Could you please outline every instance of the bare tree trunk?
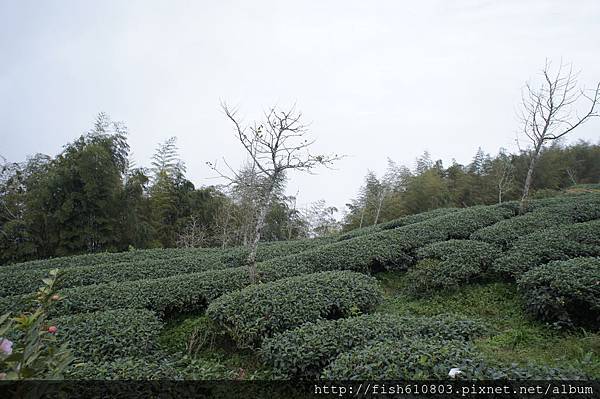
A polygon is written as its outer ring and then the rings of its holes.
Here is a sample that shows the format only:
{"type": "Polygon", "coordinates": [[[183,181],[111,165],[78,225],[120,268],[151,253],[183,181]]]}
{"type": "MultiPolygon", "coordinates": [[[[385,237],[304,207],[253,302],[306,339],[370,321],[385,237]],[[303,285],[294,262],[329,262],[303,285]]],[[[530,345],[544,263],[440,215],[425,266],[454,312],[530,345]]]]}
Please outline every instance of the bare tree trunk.
{"type": "Polygon", "coordinates": [[[498,187],[498,203],[501,204],[502,202],[502,184],[499,184],[498,187]]]}
{"type": "Polygon", "coordinates": [[[258,213],[256,222],[254,228],[254,232],[252,240],[250,244],[250,252],[247,259],[247,263],[249,270],[249,275],[250,281],[253,285],[257,280],[258,275],[256,267],[256,257],[258,245],[261,237],[261,232],[264,226],[266,217],[270,203],[273,188],[270,186],[268,192],[264,201],[261,205],[258,213]]]}
{"type": "Polygon", "coordinates": [[[363,206],[361,212],[361,216],[360,221],[359,228],[362,228],[363,227],[363,223],[364,219],[365,209],[366,207],[363,206]]]}
{"type": "Polygon", "coordinates": [[[530,188],[533,178],[533,174],[536,163],[540,155],[541,151],[541,146],[539,145],[535,147],[529,166],[526,178],[524,185],[522,196],[520,203],[520,212],[523,214],[527,206],[527,202],[529,195],[530,188]]]}
{"type": "Polygon", "coordinates": [[[381,191],[379,194],[377,211],[376,212],[376,216],[373,225],[375,225],[377,224],[379,219],[382,206],[385,196],[384,191],[381,191]]]}

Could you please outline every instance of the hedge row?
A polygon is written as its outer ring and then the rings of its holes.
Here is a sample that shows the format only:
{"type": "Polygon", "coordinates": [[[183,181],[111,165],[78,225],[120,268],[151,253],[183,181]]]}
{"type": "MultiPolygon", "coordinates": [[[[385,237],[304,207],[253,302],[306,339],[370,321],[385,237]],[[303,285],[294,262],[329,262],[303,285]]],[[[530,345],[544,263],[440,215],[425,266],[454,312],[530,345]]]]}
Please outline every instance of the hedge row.
{"type": "Polygon", "coordinates": [[[192,255],[201,256],[205,254],[210,254],[218,250],[210,248],[190,249],[176,249],[174,248],[162,249],[155,248],[114,253],[110,252],[105,252],[77,255],[30,261],[2,266],[2,271],[33,270],[39,269],[44,270],[56,268],[63,269],[74,267],[92,266],[113,263],[157,261],[188,255],[192,255]]]}
{"type": "MultiPolygon", "coordinates": [[[[195,254],[190,251],[187,255],[181,255],[161,260],[142,261],[118,263],[104,263],[91,266],[71,267],[61,270],[62,274],[60,286],[66,288],[95,284],[130,281],[144,279],[152,279],[171,276],[179,274],[194,273],[241,266],[245,263],[248,253],[247,249],[237,248],[225,250],[209,250],[199,251],[195,254]]],[[[12,268],[4,271],[3,277],[0,281],[0,297],[34,292],[47,273],[47,269],[19,269],[12,268]]],[[[258,261],[284,256],[320,246],[333,239],[325,237],[316,239],[279,242],[261,244],[258,256],[258,261]]]]}
{"type": "Polygon", "coordinates": [[[317,377],[325,366],[341,353],[374,341],[388,341],[408,337],[421,337],[425,339],[443,339],[468,340],[484,334],[487,328],[478,321],[460,318],[454,315],[443,315],[432,317],[396,316],[381,314],[372,314],[331,321],[309,322],[295,329],[284,332],[264,340],[260,352],[263,359],[278,375],[285,378],[308,377],[317,377]]]}
{"type": "MultiPolygon", "coordinates": [[[[416,249],[430,243],[455,238],[467,238],[473,231],[511,216],[513,212],[509,207],[499,206],[469,208],[414,224],[365,236],[324,245],[292,255],[276,258],[260,263],[258,267],[261,281],[265,282],[287,277],[320,271],[349,270],[363,272],[380,268],[405,268],[413,263],[416,249]]],[[[58,304],[57,315],[122,308],[145,308],[163,313],[202,309],[213,299],[226,293],[243,288],[250,284],[246,267],[177,275],[169,277],[83,286],[63,290],[66,298],[58,304]]],[[[22,296],[0,297],[0,311],[22,309],[22,296]]]]}
{"type": "Polygon", "coordinates": [[[210,304],[206,312],[209,317],[227,329],[232,337],[240,347],[252,347],[274,334],[300,325],[308,321],[345,317],[370,310],[380,303],[383,294],[376,279],[367,275],[346,271],[335,272],[323,272],[288,278],[277,281],[248,287],[242,290],[225,295],[210,304]]]}
{"type": "Polygon", "coordinates": [[[471,233],[483,227],[512,216],[515,212],[508,206],[480,206],[457,211],[420,222],[393,229],[341,241],[326,245],[290,256],[277,258],[264,262],[274,265],[294,265],[307,268],[314,271],[341,270],[348,269],[361,272],[376,271],[383,269],[405,269],[414,262],[416,249],[431,243],[455,238],[460,239],[468,238],[471,233]]]}
{"type": "MultiPolygon", "coordinates": [[[[181,312],[203,310],[209,302],[222,295],[245,287],[250,285],[248,267],[238,267],[197,273],[183,274],[161,278],[90,285],[60,290],[63,299],[52,309],[53,315],[62,315],[125,308],[144,308],[155,311],[162,315],[181,312]]],[[[259,263],[257,267],[261,281],[266,282],[297,275],[310,273],[312,270],[302,266],[291,264],[273,264],[265,262],[259,263]]],[[[23,311],[26,307],[26,300],[30,295],[18,295],[0,298],[0,312],[15,311],[23,311]]]]}
{"type": "MultiPolygon", "coordinates": [[[[226,267],[236,267],[244,265],[248,255],[247,247],[238,246],[224,249],[218,248],[208,248],[178,249],[174,248],[139,250],[116,253],[96,253],[32,261],[12,265],[2,266],[4,272],[31,270],[46,270],[54,268],[63,269],[81,267],[102,266],[119,263],[136,263],[140,264],[153,261],[169,261],[181,257],[203,261],[221,262],[226,267]]],[[[312,239],[296,240],[260,243],[257,252],[257,260],[262,261],[277,257],[300,252],[335,241],[335,237],[323,237],[312,239]]]]}
{"type": "MultiPolygon", "coordinates": [[[[152,358],[142,357],[130,357],[116,358],[110,361],[102,362],[91,361],[89,362],[76,364],[66,371],[65,379],[70,380],[175,380],[179,380],[183,379],[183,374],[174,364],[172,360],[158,356],[153,356],[152,358]]],[[[80,397],[85,397],[80,390],[76,395],[80,397]]],[[[98,389],[92,389],[97,395],[98,389]]],[[[116,390],[119,391],[117,384],[116,390]]]]}
{"type": "Polygon", "coordinates": [[[158,346],[157,341],[162,324],[155,313],[141,309],[123,309],[60,317],[53,320],[51,324],[56,325],[58,329],[57,335],[68,344],[70,349],[75,357],[89,361],[98,361],[107,360],[117,357],[144,356],[150,351],[156,350],[158,346]]]}
{"type": "Polygon", "coordinates": [[[570,224],[600,219],[600,194],[595,194],[564,196],[540,203],[536,202],[529,213],[502,221],[477,231],[471,235],[471,239],[485,241],[500,246],[504,249],[508,248],[520,237],[544,229],[564,224],[570,224]]]}
{"type": "Polygon", "coordinates": [[[448,379],[449,369],[456,367],[466,369],[469,363],[467,359],[472,359],[475,355],[475,351],[472,346],[463,341],[425,340],[412,338],[390,341],[378,342],[340,354],[330,365],[323,370],[322,377],[326,379],[335,380],[419,380],[431,379],[440,380],[448,379]]]}
{"type": "Polygon", "coordinates": [[[539,231],[519,238],[514,244],[510,251],[506,253],[495,261],[492,268],[495,272],[512,277],[517,277],[536,266],[556,260],[565,260],[578,257],[600,256],[600,219],[589,222],[560,226],[539,231]]]}
{"type": "Polygon", "coordinates": [[[465,380],[480,379],[486,380],[495,379],[569,380],[585,379],[588,377],[575,370],[554,368],[532,364],[523,367],[513,364],[508,366],[484,361],[472,345],[463,341],[430,340],[410,339],[405,338],[400,340],[379,342],[341,354],[323,371],[322,377],[326,379],[345,380],[448,380],[450,368],[459,368],[462,373],[456,378],[465,380]]]}
{"type": "MultiPolygon", "coordinates": [[[[225,268],[226,267],[219,258],[205,258],[200,260],[192,256],[180,256],[173,259],[126,263],[106,264],[91,266],[61,269],[61,277],[59,283],[61,287],[67,288],[112,282],[118,282],[165,277],[180,274],[192,273],[225,268]]],[[[21,270],[3,273],[3,277],[0,281],[0,297],[34,292],[39,285],[42,278],[47,275],[47,270],[43,269],[21,270]]]]}
{"type": "Polygon", "coordinates": [[[528,311],[537,317],[543,320],[569,326],[582,325],[600,329],[600,257],[584,257],[563,261],[556,261],[535,268],[525,273],[518,281],[518,286],[524,297],[528,311]]]}
{"type": "Polygon", "coordinates": [[[501,252],[497,247],[484,242],[472,240],[450,240],[431,244],[420,249],[417,253],[420,260],[416,266],[409,270],[407,279],[411,284],[407,286],[407,291],[415,296],[429,293],[435,290],[457,288],[462,285],[485,277],[489,268],[496,258],[500,256],[501,252]]]}
{"type": "Polygon", "coordinates": [[[440,208],[434,210],[406,216],[386,222],[366,227],[355,229],[345,233],[341,234],[338,238],[340,241],[378,232],[405,226],[445,215],[459,210],[459,208],[440,208]]]}

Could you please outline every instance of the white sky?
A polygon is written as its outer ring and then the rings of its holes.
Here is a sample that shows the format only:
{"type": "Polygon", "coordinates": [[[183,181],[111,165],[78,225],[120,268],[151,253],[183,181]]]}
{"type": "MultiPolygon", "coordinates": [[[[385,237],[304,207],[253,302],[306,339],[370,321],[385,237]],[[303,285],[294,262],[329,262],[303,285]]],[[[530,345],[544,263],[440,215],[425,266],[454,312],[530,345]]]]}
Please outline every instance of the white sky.
{"type": "MultiPolygon", "coordinates": [[[[0,1],[0,154],[15,162],[37,152],[56,155],[63,145],[91,128],[95,115],[102,110],[129,127],[129,141],[138,165],[147,165],[157,143],[177,135],[181,156],[188,166],[188,176],[197,186],[218,183],[204,163],[224,156],[235,166],[243,161],[243,152],[219,107],[220,99],[239,106],[246,122],[260,117],[262,110],[275,103],[285,106],[296,102],[317,141],[315,151],[348,154],[335,170],[321,170],[317,176],[292,175],[287,192],[300,191],[300,204],[322,199],[341,208],[356,193],[368,168],[383,173],[387,157],[410,166],[425,149],[436,159],[468,163],[479,146],[494,154],[502,146],[515,151],[516,112],[523,83],[536,75],[547,57],[558,63],[561,58],[582,70],[579,82],[589,88],[600,78],[600,1],[442,1],[146,1],[0,1]]],[[[571,135],[571,141],[581,138],[599,142],[600,120],[595,120],[571,135]]]]}

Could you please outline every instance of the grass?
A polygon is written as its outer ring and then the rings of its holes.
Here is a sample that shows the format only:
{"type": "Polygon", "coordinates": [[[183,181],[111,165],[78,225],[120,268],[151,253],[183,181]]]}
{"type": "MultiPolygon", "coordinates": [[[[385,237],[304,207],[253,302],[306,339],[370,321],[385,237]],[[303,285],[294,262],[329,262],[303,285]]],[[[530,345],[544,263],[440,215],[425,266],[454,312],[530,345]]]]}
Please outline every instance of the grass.
{"type": "MultiPolygon", "coordinates": [[[[415,298],[406,294],[404,289],[409,282],[404,274],[393,272],[376,274],[384,290],[384,301],[376,311],[383,313],[403,315],[413,314],[427,316],[442,314],[455,314],[481,320],[490,326],[490,334],[474,343],[486,359],[523,365],[531,362],[556,367],[573,367],[596,379],[600,378],[600,334],[583,330],[569,331],[558,330],[533,319],[525,313],[521,298],[514,284],[497,282],[468,285],[454,291],[441,291],[427,297],[415,298]]],[[[221,330],[205,315],[182,315],[169,321],[161,333],[160,342],[163,349],[171,353],[189,357],[191,366],[188,370],[195,379],[268,379],[271,374],[269,369],[263,366],[255,352],[237,349],[226,333],[221,330]],[[197,339],[190,342],[192,335],[197,339]]]]}
{"type": "Polygon", "coordinates": [[[378,310],[383,313],[398,314],[414,314],[428,316],[446,313],[455,314],[480,319],[491,327],[490,335],[475,342],[478,348],[487,359],[524,365],[530,362],[557,367],[571,366],[595,378],[600,378],[600,334],[583,330],[567,331],[559,330],[530,318],[524,311],[523,302],[514,284],[496,282],[464,286],[455,291],[443,291],[424,298],[414,298],[404,293],[404,287],[410,282],[405,280],[405,275],[391,272],[387,272],[377,275],[385,291],[385,300],[378,310]]]}
{"type": "Polygon", "coordinates": [[[209,380],[240,379],[269,379],[270,372],[262,366],[256,354],[249,350],[239,350],[224,331],[220,330],[207,316],[203,315],[181,315],[169,321],[162,330],[159,339],[162,349],[174,355],[185,356],[189,359],[187,372],[191,378],[209,380]]]}

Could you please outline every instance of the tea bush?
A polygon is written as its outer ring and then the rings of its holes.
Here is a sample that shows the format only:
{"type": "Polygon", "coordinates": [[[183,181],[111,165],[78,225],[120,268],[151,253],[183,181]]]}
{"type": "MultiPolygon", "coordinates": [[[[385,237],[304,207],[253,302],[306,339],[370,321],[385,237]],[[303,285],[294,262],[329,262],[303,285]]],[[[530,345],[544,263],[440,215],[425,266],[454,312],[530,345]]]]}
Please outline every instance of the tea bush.
{"type": "Polygon", "coordinates": [[[285,378],[308,377],[317,377],[325,366],[339,354],[375,341],[388,341],[403,338],[417,337],[424,340],[433,339],[460,340],[468,340],[486,333],[488,328],[479,321],[467,319],[454,315],[443,315],[431,317],[397,316],[382,314],[371,314],[332,321],[328,320],[307,323],[297,328],[276,335],[263,341],[260,352],[262,359],[280,376],[285,378]]]}
{"type": "Polygon", "coordinates": [[[76,380],[179,380],[183,379],[183,374],[171,359],[155,355],[151,357],[135,357],[115,358],[111,361],[101,362],[94,361],[76,364],[68,372],[65,378],[76,380]]]}
{"type": "Polygon", "coordinates": [[[510,205],[503,206],[475,207],[453,212],[420,222],[393,229],[356,237],[325,245],[293,255],[273,259],[264,263],[275,265],[294,265],[315,271],[340,270],[352,270],[361,272],[376,271],[387,269],[405,269],[413,263],[415,258],[415,251],[419,248],[428,244],[455,238],[461,239],[468,238],[470,234],[484,226],[490,225],[513,215],[514,213],[510,205]]]}
{"type": "MultiPolygon", "coordinates": [[[[198,264],[206,262],[211,263],[219,263],[226,267],[239,267],[245,264],[249,251],[245,246],[223,248],[192,248],[188,249],[174,248],[137,250],[115,253],[108,252],[61,257],[27,262],[2,266],[2,271],[11,272],[30,270],[44,270],[61,267],[61,270],[81,267],[104,266],[111,264],[137,264],[141,267],[148,262],[168,262],[180,258],[185,258],[198,264]]],[[[319,237],[321,238],[260,243],[257,252],[257,261],[262,261],[277,257],[300,252],[335,241],[335,237],[319,237]]]]}
{"type": "Polygon", "coordinates": [[[576,258],[565,261],[556,261],[532,269],[522,275],[518,282],[519,288],[525,299],[528,311],[543,320],[569,326],[578,325],[585,325],[596,329],[600,327],[600,257],[589,257],[587,258],[576,258]]]}
{"type": "MultiPolygon", "coordinates": [[[[166,277],[173,275],[200,272],[217,269],[221,269],[227,267],[218,259],[207,259],[199,260],[193,257],[177,257],[167,260],[156,260],[144,262],[105,264],[64,269],[61,279],[61,288],[67,288],[112,282],[119,282],[166,277]]],[[[42,269],[28,270],[27,269],[3,273],[3,278],[0,282],[0,296],[30,293],[35,287],[35,282],[45,274],[46,270],[42,269]]]]}
{"type": "Polygon", "coordinates": [[[459,210],[459,208],[440,208],[430,211],[406,216],[386,222],[375,225],[365,227],[352,230],[346,233],[341,234],[338,238],[340,241],[378,232],[380,231],[392,229],[420,222],[448,214],[459,210]]]}
{"type": "Polygon", "coordinates": [[[576,257],[600,256],[600,220],[555,227],[543,230],[521,237],[516,241],[511,249],[495,261],[492,267],[494,271],[507,276],[517,277],[536,266],[544,264],[554,260],[565,260],[576,257]]]}
{"type": "Polygon", "coordinates": [[[315,273],[252,286],[223,296],[210,304],[207,311],[209,317],[225,327],[239,346],[254,346],[264,338],[284,330],[298,326],[307,321],[345,317],[372,309],[380,302],[382,293],[376,279],[362,274],[345,271],[315,273]]]}
{"type": "Polygon", "coordinates": [[[491,244],[473,240],[449,240],[428,245],[418,250],[418,255],[422,260],[414,267],[409,270],[407,279],[410,283],[407,287],[407,291],[414,295],[420,295],[429,293],[435,290],[443,289],[456,288],[463,284],[478,280],[484,277],[493,262],[502,252],[491,244]]]}
{"type": "Polygon", "coordinates": [[[471,344],[461,341],[406,339],[379,342],[341,354],[323,371],[322,377],[326,379],[345,380],[449,380],[449,371],[453,368],[459,368],[461,372],[456,378],[470,380],[474,379],[489,380],[497,379],[566,380],[587,379],[586,375],[570,368],[554,368],[532,364],[521,366],[515,364],[507,365],[486,361],[471,344]]]}
{"type": "MultiPolygon", "coordinates": [[[[65,289],[59,292],[66,299],[54,308],[52,313],[56,316],[70,314],[124,308],[144,308],[158,312],[161,316],[176,313],[203,310],[210,301],[226,293],[241,289],[250,285],[248,267],[238,267],[197,273],[183,274],[162,278],[98,284],[65,289]]],[[[265,282],[302,274],[310,273],[311,269],[296,264],[273,264],[264,262],[258,264],[257,268],[260,281],[265,282]]],[[[0,298],[0,311],[15,311],[22,310],[27,296],[19,295],[0,298]]]]}
{"type": "Polygon", "coordinates": [[[472,346],[463,341],[427,340],[413,338],[390,341],[379,342],[341,354],[329,365],[323,370],[322,377],[326,379],[347,380],[416,380],[432,379],[439,380],[449,379],[448,374],[450,369],[457,367],[463,369],[468,368],[469,360],[475,357],[476,353],[472,346]]]}
{"type": "Polygon", "coordinates": [[[116,357],[144,356],[151,351],[157,349],[157,341],[162,325],[156,314],[150,311],[139,309],[124,309],[82,314],[57,318],[53,322],[58,328],[57,336],[63,337],[68,343],[70,349],[77,358],[96,361],[109,360],[116,357]]]}
{"type": "Polygon", "coordinates": [[[590,221],[600,218],[600,195],[596,194],[567,196],[554,198],[541,204],[534,202],[529,213],[505,220],[477,231],[471,235],[471,239],[485,241],[500,246],[506,250],[520,237],[540,230],[564,224],[569,224],[590,221]]]}

